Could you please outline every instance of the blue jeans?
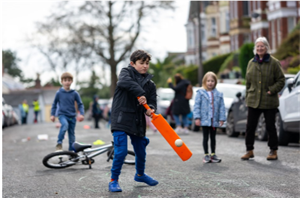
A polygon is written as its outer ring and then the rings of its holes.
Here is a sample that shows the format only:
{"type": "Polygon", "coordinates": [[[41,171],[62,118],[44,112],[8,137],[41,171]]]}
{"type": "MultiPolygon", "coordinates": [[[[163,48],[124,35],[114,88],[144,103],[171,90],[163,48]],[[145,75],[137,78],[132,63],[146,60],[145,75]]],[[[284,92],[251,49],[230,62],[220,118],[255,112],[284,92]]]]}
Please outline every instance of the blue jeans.
{"type": "MultiPolygon", "coordinates": [[[[114,157],[111,170],[111,178],[115,180],[118,180],[124,160],[127,154],[128,149],[127,146],[127,135],[125,132],[121,131],[115,131],[113,132],[114,144],[114,157]]],[[[144,174],[146,158],[146,147],[149,143],[149,139],[146,137],[139,137],[132,135],[128,135],[131,139],[131,143],[133,146],[135,154],[135,158],[136,162],[135,166],[137,174],[142,175],[144,174]]]]}
{"type": "Polygon", "coordinates": [[[67,130],[68,130],[69,147],[69,151],[73,151],[72,146],[72,145],[75,141],[75,131],[74,131],[76,124],[76,117],[70,117],[62,115],[60,115],[59,118],[60,124],[61,122],[61,127],[59,133],[57,143],[62,145],[64,137],[67,130]]]}
{"type": "MultiPolygon", "coordinates": [[[[186,127],[190,126],[189,125],[188,115],[187,117],[188,114],[184,114],[186,115],[181,115],[182,117],[183,126],[186,127]]],[[[177,128],[178,126],[182,126],[181,123],[179,116],[180,115],[173,115],[177,128]]]]}

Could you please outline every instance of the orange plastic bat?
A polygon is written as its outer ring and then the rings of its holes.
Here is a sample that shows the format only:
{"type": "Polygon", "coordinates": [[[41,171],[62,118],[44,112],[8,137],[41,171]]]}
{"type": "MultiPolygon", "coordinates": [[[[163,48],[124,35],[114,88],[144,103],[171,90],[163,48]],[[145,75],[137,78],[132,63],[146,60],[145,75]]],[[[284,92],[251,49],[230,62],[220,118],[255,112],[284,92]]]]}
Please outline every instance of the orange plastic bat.
{"type": "MultiPolygon", "coordinates": [[[[192,155],[192,153],[185,143],[183,142],[182,146],[178,147],[174,144],[177,139],[181,139],[178,135],[164,118],[161,114],[156,114],[152,113],[152,121],[151,121],[166,140],[178,155],[183,161],[185,161],[189,159],[192,155]]],[[[143,105],[147,110],[151,108],[146,104],[143,105]]]]}

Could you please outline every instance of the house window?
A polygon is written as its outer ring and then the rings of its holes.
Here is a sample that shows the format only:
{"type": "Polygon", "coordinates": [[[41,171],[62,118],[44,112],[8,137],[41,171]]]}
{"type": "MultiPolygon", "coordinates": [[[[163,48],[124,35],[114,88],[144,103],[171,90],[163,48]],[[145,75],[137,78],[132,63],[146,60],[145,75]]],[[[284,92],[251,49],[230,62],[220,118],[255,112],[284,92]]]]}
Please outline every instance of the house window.
{"type": "Polygon", "coordinates": [[[211,35],[212,37],[216,37],[216,19],[215,18],[211,18],[211,35]]]}
{"type": "Polygon", "coordinates": [[[248,16],[249,14],[248,1],[242,1],[243,11],[243,16],[248,16]]]}
{"type": "Polygon", "coordinates": [[[205,29],[205,25],[203,24],[201,24],[201,34],[202,40],[201,38],[202,44],[206,41],[205,29]]]}
{"type": "Polygon", "coordinates": [[[277,25],[278,39],[278,43],[276,44],[280,45],[281,41],[281,32],[280,19],[277,19],[277,25]]]}
{"type": "Polygon", "coordinates": [[[296,7],[297,5],[296,6],[296,1],[287,1],[287,7],[296,7]]]}
{"type": "Polygon", "coordinates": [[[271,28],[272,32],[271,30],[272,34],[271,32],[272,36],[272,49],[276,49],[276,45],[275,40],[276,39],[275,34],[275,23],[273,19],[271,22],[271,28]]]}
{"type": "Polygon", "coordinates": [[[294,28],[296,24],[296,18],[294,17],[288,17],[288,33],[290,33],[294,28]]]}
{"type": "Polygon", "coordinates": [[[257,1],[257,9],[260,9],[261,7],[261,1],[257,1]]]}
{"type": "Polygon", "coordinates": [[[238,18],[238,2],[236,1],[234,1],[234,18],[238,18]]]}
{"type": "Polygon", "coordinates": [[[238,50],[239,46],[238,37],[238,35],[235,35],[235,50],[238,50]]]}
{"type": "Polygon", "coordinates": [[[229,32],[230,28],[230,24],[229,13],[227,12],[225,13],[226,19],[226,32],[229,32]]]}
{"type": "Polygon", "coordinates": [[[249,43],[250,41],[250,35],[248,34],[244,34],[243,37],[243,43],[249,43]]]}
{"type": "Polygon", "coordinates": [[[252,6],[254,12],[256,9],[256,1],[252,1],[252,6]]]}

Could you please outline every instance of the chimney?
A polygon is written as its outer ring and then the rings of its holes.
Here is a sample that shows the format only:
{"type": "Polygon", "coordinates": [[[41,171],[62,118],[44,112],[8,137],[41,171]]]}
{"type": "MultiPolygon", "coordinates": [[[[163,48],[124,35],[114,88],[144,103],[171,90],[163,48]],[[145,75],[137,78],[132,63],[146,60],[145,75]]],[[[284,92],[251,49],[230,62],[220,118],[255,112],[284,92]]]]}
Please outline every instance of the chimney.
{"type": "Polygon", "coordinates": [[[37,79],[35,81],[35,88],[36,88],[40,89],[41,87],[40,77],[39,79],[40,75],[41,74],[37,73],[37,79]]]}

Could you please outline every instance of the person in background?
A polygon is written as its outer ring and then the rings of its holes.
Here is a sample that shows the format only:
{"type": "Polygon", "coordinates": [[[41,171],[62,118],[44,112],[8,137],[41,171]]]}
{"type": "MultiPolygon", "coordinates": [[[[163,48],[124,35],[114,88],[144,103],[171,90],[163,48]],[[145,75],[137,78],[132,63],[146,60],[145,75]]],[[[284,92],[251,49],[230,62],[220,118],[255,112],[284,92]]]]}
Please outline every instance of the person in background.
{"type": "Polygon", "coordinates": [[[279,105],[278,93],[285,86],[285,77],[280,62],[269,54],[270,47],[266,37],[260,37],[255,40],[254,57],[248,63],[246,74],[246,104],[248,108],[248,112],[245,138],[246,154],[241,157],[242,160],[247,160],[254,157],[254,151],[255,132],[261,112],[264,114],[266,125],[266,130],[268,133],[268,145],[270,149],[269,155],[267,156],[267,160],[277,160],[278,138],[275,126],[275,116],[277,112],[277,108],[279,105]]]}
{"type": "Polygon", "coordinates": [[[34,114],[35,118],[34,116],[34,123],[37,123],[38,121],[38,116],[40,109],[39,103],[37,99],[36,99],[31,103],[33,104],[34,114]]]}
{"type": "Polygon", "coordinates": [[[27,118],[29,110],[29,105],[28,107],[27,100],[25,99],[21,102],[23,103],[19,105],[19,109],[21,114],[22,122],[22,124],[27,124],[27,118]]]}
{"type": "Polygon", "coordinates": [[[80,96],[77,91],[70,89],[70,87],[73,81],[73,75],[68,72],[64,72],[61,77],[61,81],[62,87],[57,91],[52,105],[51,112],[51,116],[50,118],[52,122],[54,122],[57,108],[57,104],[59,104],[58,117],[61,124],[56,147],[56,150],[62,150],[62,145],[63,141],[66,131],[68,131],[69,143],[69,151],[73,151],[72,145],[75,141],[75,131],[74,131],[76,124],[76,118],[77,114],[75,106],[75,101],[77,102],[79,113],[80,111],[80,116],[77,117],[78,121],[84,121],[84,107],[82,102],[80,96]]]}
{"type": "Polygon", "coordinates": [[[203,162],[206,163],[212,162],[217,163],[221,162],[221,159],[217,157],[215,150],[216,148],[216,131],[217,127],[222,126],[226,119],[225,112],[225,107],[224,103],[223,94],[216,89],[217,81],[217,76],[212,72],[207,72],[204,76],[202,80],[202,87],[198,90],[195,98],[195,102],[193,112],[194,117],[196,126],[202,126],[203,132],[203,141],[204,155],[203,162]],[[209,156],[208,147],[208,143],[209,137],[210,136],[211,153],[209,156]]]}
{"type": "Polygon", "coordinates": [[[99,125],[99,121],[102,116],[102,109],[101,111],[100,106],[98,102],[99,98],[96,94],[93,98],[92,112],[92,116],[94,119],[94,125],[96,129],[99,128],[100,128],[99,125]]]}
{"type": "Polygon", "coordinates": [[[185,96],[187,91],[187,87],[190,83],[191,82],[183,78],[181,74],[177,73],[175,76],[175,81],[176,85],[175,87],[172,83],[172,79],[170,78],[167,80],[167,84],[168,82],[170,88],[171,88],[175,91],[175,95],[173,101],[172,108],[172,112],[176,125],[175,133],[179,133],[183,132],[184,134],[188,134],[189,132],[188,128],[189,126],[188,116],[187,116],[190,112],[190,110],[189,99],[186,99],[185,96]],[[183,130],[182,126],[183,124],[184,128],[183,130]],[[181,115],[181,119],[180,121],[180,117],[181,115]]]}

